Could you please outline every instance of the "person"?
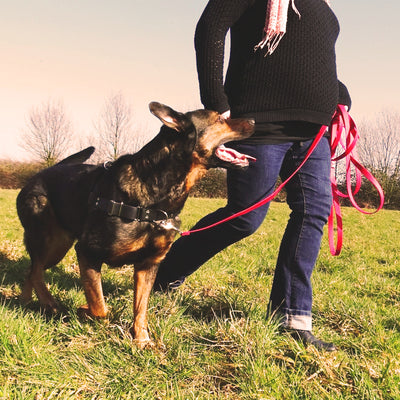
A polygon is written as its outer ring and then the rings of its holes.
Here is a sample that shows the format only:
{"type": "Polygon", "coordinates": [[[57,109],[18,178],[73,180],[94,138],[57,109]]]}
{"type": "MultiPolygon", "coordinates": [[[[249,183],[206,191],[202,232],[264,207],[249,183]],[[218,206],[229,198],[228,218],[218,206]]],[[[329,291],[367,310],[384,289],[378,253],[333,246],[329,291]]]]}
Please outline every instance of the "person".
{"type": "MultiPolygon", "coordinates": [[[[197,229],[221,220],[252,205],[272,192],[279,176],[284,180],[291,175],[303,159],[314,138],[322,127],[329,124],[338,104],[352,106],[347,88],[337,78],[335,45],[339,32],[339,21],[325,0],[210,0],[197,24],[195,35],[196,58],[201,100],[205,108],[217,111],[225,118],[243,117],[255,119],[255,132],[249,139],[233,143],[234,149],[257,158],[246,170],[227,170],[227,205],[201,219],[192,229],[197,229]],[[224,58],[225,36],[231,30],[230,57],[224,83],[224,58]]],[[[334,344],[316,338],[312,333],[312,297],[311,276],[319,251],[324,226],[330,213],[331,203],[330,172],[330,149],[329,138],[324,136],[302,168],[286,186],[287,200],[291,213],[280,245],[270,297],[269,312],[278,317],[282,327],[299,340],[323,350],[332,351],[336,349],[334,344]]],[[[221,250],[255,232],[266,216],[269,203],[256,210],[204,231],[181,237],[175,242],[160,267],[153,290],[167,290],[177,287],[205,262],[221,250]]]]}

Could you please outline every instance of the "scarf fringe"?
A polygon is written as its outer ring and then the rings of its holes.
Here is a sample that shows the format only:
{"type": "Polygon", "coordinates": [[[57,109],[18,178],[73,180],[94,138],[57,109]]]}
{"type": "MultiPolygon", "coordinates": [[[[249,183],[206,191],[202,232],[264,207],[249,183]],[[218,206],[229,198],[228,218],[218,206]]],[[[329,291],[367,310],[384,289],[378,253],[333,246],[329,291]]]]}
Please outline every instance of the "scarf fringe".
{"type": "Polygon", "coordinates": [[[264,56],[265,57],[273,53],[279,44],[285,33],[286,32],[280,32],[278,33],[272,32],[268,33],[266,33],[263,39],[254,47],[254,51],[257,51],[258,49],[262,49],[266,46],[267,46],[267,50],[264,56]]]}
{"type": "Polygon", "coordinates": [[[278,46],[286,31],[287,15],[288,13],[289,3],[296,14],[301,18],[301,15],[295,4],[295,0],[268,0],[266,22],[264,30],[264,37],[254,48],[254,52],[267,46],[267,50],[265,56],[272,54],[278,46]]]}

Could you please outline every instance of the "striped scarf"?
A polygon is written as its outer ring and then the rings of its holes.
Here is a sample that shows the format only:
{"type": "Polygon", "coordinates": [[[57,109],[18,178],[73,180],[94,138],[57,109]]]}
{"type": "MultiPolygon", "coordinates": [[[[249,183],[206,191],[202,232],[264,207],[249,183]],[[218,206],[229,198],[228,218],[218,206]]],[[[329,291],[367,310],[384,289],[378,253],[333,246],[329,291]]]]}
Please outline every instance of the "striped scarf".
{"type": "MultiPolygon", "coordinates": [[[[255,51],[266,46],[267,46],[267,50],[265,56],[272,54],[279,44],[286,31],[286,27],[288,14],[289,4],[290,3],[292,8],[300,18],[301,16],[295,5],[295,0],[268,0],[266,18],[265,26],[263,32],[264,36],[260,43],[257,44],[254,49],[255,51]]],[[[328,4],[329,4],[329,0],[323,0],[328,4]]]]}

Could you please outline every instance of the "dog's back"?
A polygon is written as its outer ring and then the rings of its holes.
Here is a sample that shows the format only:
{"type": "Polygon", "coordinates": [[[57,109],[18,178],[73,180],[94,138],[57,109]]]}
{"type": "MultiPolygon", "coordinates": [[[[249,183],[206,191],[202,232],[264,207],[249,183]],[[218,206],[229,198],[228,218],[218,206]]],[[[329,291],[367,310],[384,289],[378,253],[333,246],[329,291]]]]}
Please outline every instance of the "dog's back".
{"type": "Polygon", "coordinates": [[[91,183],[95,177],[95,171],[99,168],[93,165],[83,164],[94,152],[94,147],[90,147],[66,158],[53,166],[43,170],[33,176],[21,190],[17,197],[17,210],[21,223],[25,229],[25,239],[26,245],[36,237],[42,236],[44,232],[57,225],[74,233],[82,223],[82,217],[85,211],[91,183]]]}

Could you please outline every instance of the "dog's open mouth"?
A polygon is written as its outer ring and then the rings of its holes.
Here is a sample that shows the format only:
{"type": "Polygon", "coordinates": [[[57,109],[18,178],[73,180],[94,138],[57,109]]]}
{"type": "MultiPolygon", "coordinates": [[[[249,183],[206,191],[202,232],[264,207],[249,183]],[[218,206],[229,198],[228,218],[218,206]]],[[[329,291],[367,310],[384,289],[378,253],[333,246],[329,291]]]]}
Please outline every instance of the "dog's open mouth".
{"type": "Polygon", "coordinates": [[[243,154],[233,149],[225,147],[224,145],[220,145],[215,151],[215,155],[221,160],[241,167],[245,167],[249,165],[249,161],[255,161],[257,160],[253,157],[245,154],[243,154]]]}

